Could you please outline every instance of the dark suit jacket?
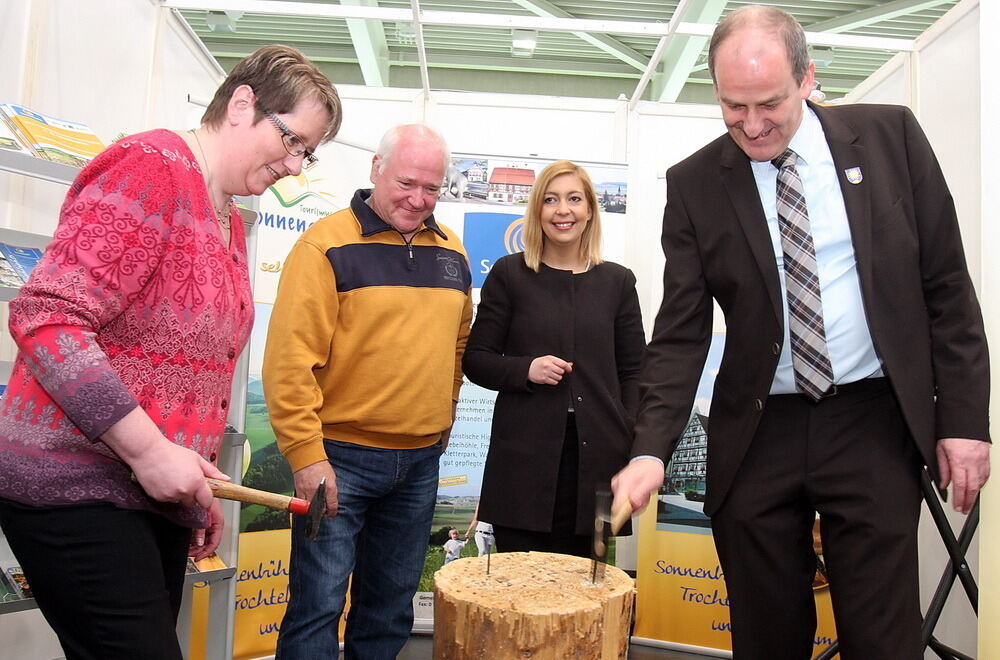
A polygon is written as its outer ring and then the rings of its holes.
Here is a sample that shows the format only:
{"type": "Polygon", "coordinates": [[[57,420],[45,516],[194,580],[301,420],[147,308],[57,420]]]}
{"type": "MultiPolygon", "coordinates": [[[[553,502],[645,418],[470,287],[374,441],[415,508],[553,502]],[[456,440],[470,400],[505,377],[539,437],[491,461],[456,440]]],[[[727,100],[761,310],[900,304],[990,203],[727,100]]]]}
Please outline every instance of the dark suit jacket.
{"type": "Polygon", "coordinates": [[[610,478],[625,465],[631,452],[632,428],[638,404],[638,373],[645,342],[633,273],[618,264],[605,262],[580,275],[542,265],[537,273],[527,268],[520,253],[497,260],[483,287],[475,321],[463,359],[463,368],[471,382],[499,392],[494,409],[490,446],[484,473],[479,518],[495,524],[535,531],[550,531],[560,457],[569,405],[574,405],[579,442],[577,534],[593,533],[595,486],[610,488],[610,478]],[[534,358],[550,354],[573,363],[573,370],[556,386],[531,384],[528,379],[529,366],[534,358]]]}
{"type": "MultiPolygon", "coordinates": [[[[853,105],[815,108],[836,164],[851,231],[863,299],[873,342],[920,453],[936,478],[935,442],[942,437],[988,438],[988,358],[981,312],[967,271],[954,204],[932,149],[909,109],[897,106],[853,105]],[[850,184],[844,170],[860,167],[863,181],[850,184]]],[[[662,239],[665,256],[664,295],[641,376],[642,401],[632,454],[653,454],[669,458],[690,414],[693,397],[709,344],[714,298],[724,312],[727,331],[724,353],[715,386],[709,424],[706,512],[711,514],[721,505],[754,434],[774,376],[783,337],[783,319],[778,268],[748,158],[726,134],[667,171],[667,198],[662,239]]]]}

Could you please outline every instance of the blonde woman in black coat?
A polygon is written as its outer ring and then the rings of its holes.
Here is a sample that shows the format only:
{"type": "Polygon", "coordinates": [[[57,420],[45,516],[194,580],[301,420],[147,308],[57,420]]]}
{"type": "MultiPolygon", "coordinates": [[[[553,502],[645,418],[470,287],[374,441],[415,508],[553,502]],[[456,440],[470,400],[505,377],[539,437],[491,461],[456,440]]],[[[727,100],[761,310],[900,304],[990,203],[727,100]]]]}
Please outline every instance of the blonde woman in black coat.
{"type": "Polygon", "coordinates": [[[529,199],[525,220],[525,252],[497,260],[482,289],[480,304],[462,364],[470,381],[499,392],[494,409],[490,448],[485,466],[479,517],[492,523],[499,551],[537,550],[589,556],[593,524],[595,488],[610,488],[610,478],[626,464],[631,448],[632,427],[638,403],[638,375],[644,337],[634,275],[625,267],[601,259],[601,226],[594,186],[584,169],[568,161],[557,161],[540,172],[529,199]]]}

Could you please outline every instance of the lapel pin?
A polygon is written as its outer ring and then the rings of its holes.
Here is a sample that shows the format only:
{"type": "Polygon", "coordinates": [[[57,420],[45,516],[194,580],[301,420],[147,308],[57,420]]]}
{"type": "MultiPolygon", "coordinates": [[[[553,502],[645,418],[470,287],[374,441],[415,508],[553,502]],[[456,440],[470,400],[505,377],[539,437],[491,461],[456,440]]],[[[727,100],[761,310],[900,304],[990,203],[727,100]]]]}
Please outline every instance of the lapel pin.
{"type": "Polygon", "coordinates": [[[845,170],[846,177],[848,181],[852,184],[857,184],[861,183],[863,179],[863,175],[860,167],[853,167],[845,170]]]}

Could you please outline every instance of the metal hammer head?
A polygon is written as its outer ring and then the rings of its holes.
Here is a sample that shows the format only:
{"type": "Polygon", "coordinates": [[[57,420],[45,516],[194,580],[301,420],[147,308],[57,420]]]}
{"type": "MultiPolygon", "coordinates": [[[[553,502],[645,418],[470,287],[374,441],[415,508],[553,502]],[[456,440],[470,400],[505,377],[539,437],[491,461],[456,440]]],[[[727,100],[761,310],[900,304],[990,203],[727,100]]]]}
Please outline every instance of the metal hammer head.
{"type": "Polygon", "coordinates": [[[326,478],[324,477],[317,488],[310,502],[305,522],[305,535],[307,539],[314,540],[317,536],[319,532],[323,515],[325,511],[325,504],[326,478]]]}
{"type": "Polygon", "coordinates": [[[611,525],[611,514],[612,496],[610,492],[598,490],[595,495],[595,506],[594,527],[591,551],[592,567],[592,582],[597,583],[603,581],[605,565],[609,541],[612,534],[611,525]]]}

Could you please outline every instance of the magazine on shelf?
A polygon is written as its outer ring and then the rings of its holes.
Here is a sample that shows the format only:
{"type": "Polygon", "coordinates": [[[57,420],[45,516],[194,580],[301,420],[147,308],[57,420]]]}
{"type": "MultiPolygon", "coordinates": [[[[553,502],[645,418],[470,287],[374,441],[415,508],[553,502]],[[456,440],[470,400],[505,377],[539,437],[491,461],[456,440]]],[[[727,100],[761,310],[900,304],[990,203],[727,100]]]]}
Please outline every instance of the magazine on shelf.
{"type": "Polygon", "coordinates": [[[20,595],[13,583],[8,580],[3,572],[0,572],[0,603],[7,602],[19,599],[20,595]]]}
{"type": "Polygon", "coordinates": [[[15,131],[14,127],[5,120],[4,116],[0,115],[0,150],[4,150],[22,153],[26,155],[34,156],[38,155],[29,145],[25,144],[25,138],[20,137],[15,131]]]}
{"type": "Polygon", "coordinates": [[[24,282],[6,258],[0,254],[0,286],[9,287],[20,287],[24,282]]]}
{"type": "MultiPolygon", "coordinates": [[[[42,250],[32,247],[14,246],[0,241],[0,255],[21,281],[16,284],[8,284],[8,286],[19,286],[28,280],[31,272],[43,256],[42,250]]],[[[0,264],[0,271],[3,271],[3,264],[0,264]]]]}
{"type": "Polygon", "coordinates": [[[83,167],[104,148],[103,144],[88,126],[82,123],[53,117],[16,104],[1,103],[0,112],[19,138],[38,155],[49,160],[79,167],[83,167]]]}
{"type": "Polygon", "coordinates": [[[226,563],[215,553],[213,553],[199,560],[195,563],[199,571],[204,572],[219,569],[226,568],[226,563]]]}
{"type": "Polygon", "coordinates": [[[6,582],[8,587],[18,596],[22,598],[32,598],[33,596],[27,580],[22,570],[15,560],[8,560],[0,563],[0,569],[6,582]]]}

